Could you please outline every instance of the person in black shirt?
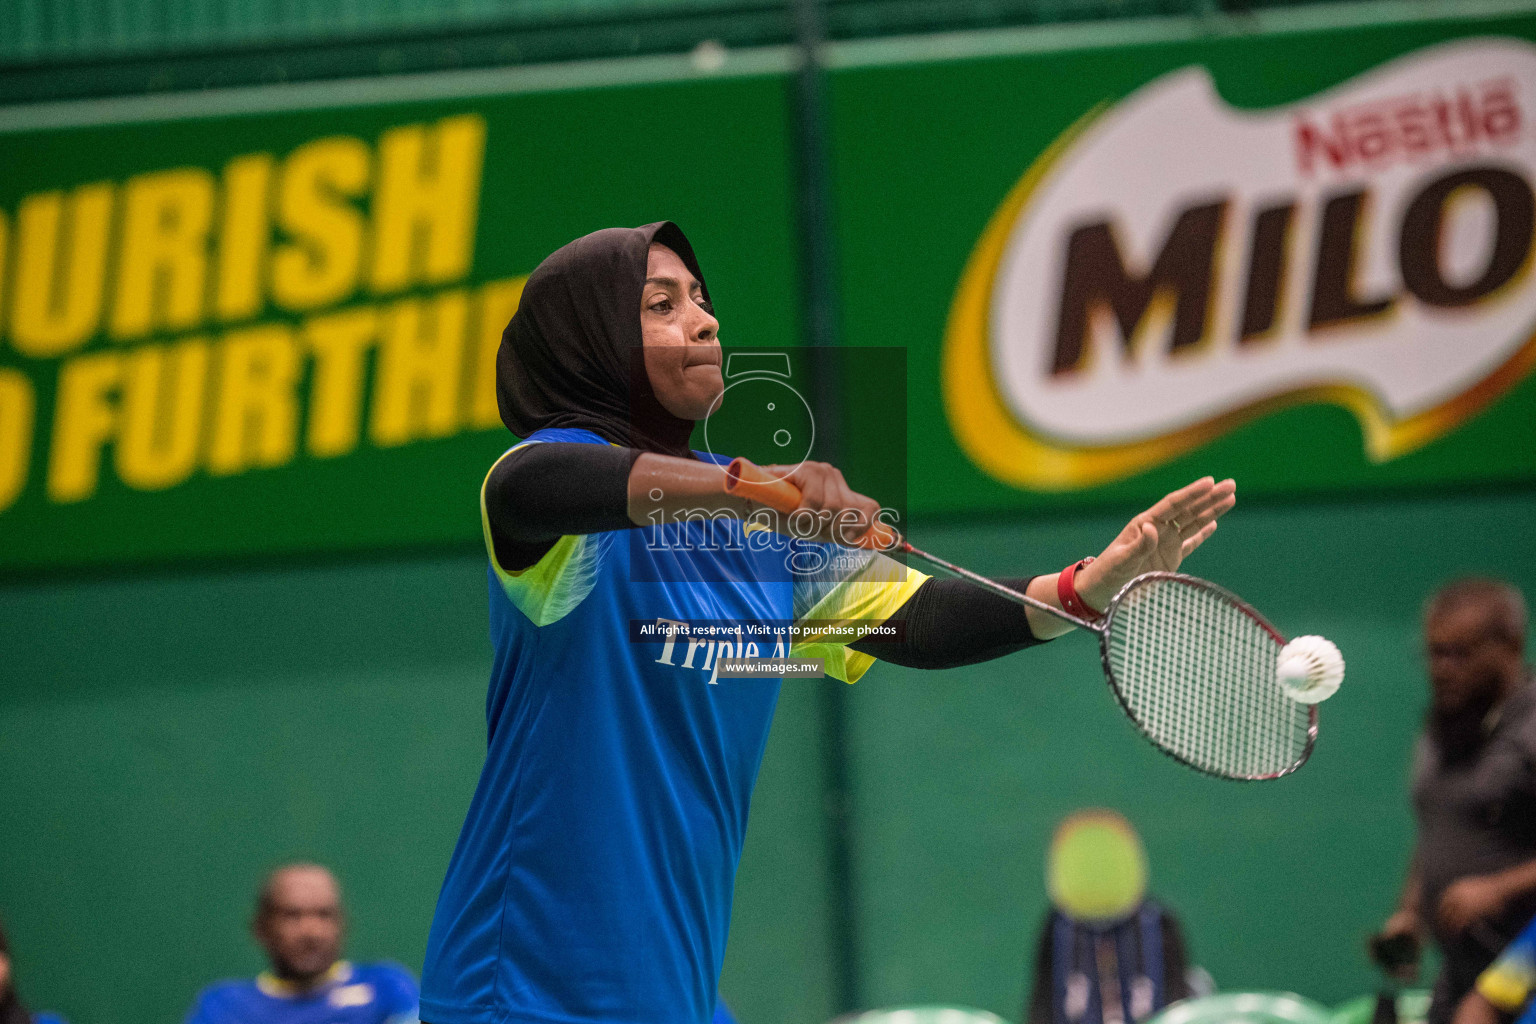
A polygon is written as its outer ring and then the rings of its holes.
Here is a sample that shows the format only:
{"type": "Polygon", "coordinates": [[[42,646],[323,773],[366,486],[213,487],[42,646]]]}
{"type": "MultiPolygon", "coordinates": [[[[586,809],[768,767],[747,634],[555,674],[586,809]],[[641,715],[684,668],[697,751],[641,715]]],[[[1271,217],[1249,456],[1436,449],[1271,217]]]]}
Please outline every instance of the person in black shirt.
{"type": "Polygon", "coordinates": [[[1410,955],[1394,957],[1393,972],[1406,979],[1416,976],[1419,943],[1431,936],[1442,953],[1442,969],[1435,983],[1428,1024],[1446,1024],[1477,978],[1536,911],[1536,689],[1524,660],[1526,608],[1519,590],[1491,579],[1469,578],[1452,582],[1435,593],[1426,604],[1424,630],[1432,699],[1414,756],[1413,795],[1418,835],[1398,908],[1373,941],[1374,949],[1407,948],[1410,955]]]}

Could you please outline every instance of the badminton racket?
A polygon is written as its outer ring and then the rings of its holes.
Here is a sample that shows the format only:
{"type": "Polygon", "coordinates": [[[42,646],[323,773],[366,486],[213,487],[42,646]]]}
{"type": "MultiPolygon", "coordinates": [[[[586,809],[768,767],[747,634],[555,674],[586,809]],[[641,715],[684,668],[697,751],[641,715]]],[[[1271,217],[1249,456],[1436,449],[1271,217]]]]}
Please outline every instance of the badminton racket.
{"type": "MultiPolygon", "coordinates": [[[[1190,575],[1160,571],[1143,573],[1120,588],[1096,622],[1084,619],[913,546],[886,524],[876,523],[858,546],[910,555],[1013,601],[1097,634],[1102,668],[1111,691],[1135,727],[1162,752],[1202,773],[1227,779],[1268,781],[1300,769],[1313,751],[1318,727],[1318,706],[1293,701],[1278,684],[1277,659],[1287,639],[1248,604],[1218,585],[1190,575]]],[[[787,515],[797,510],[801,500],[800,490],[742,458],[728,465],[726,490],[787,515]]]]}

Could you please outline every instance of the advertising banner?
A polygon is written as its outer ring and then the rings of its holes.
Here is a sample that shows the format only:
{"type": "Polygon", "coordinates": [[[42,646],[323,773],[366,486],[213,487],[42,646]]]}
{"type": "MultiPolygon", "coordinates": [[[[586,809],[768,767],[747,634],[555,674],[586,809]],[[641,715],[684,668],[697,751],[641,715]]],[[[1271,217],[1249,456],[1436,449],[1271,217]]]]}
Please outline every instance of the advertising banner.
{"type": "MultiPolygon", "coordinates": [[[[336,110],[221,111],[226,95],[173,119],[0,133],[0,570],[475,541],[480,536],[478,489],[488,467],[513,442],[497,415],[494,353],[527,274],[553,248],[598,227],[677,219],[700,249],[724,319],[758,325],[735,338],[778,347],[793,343],[798,312],[785,210],[789,207],[781,81],[766,78],[485,96],[426,103],[368,103],[336,110]]],[[[298,87],[277,93],[280,102],[310,95],[298,87]]]]}
{"type": "Polygon", "coordinates": [[[1530,20],[1471,26],[1394,26],[1002,57],[917,68],[851,69],[836,80],[851,339],[887,345],[898,330],[908,335],[915,388],[911,416],[914,508],[1040,507],[1149,494],[1208,472],[1236,477],[1245,493],[1304,493],[1529,479],[1536,470],[1536,290],[1531,279],[1536,141],[1536,52],[1530,20]]]}
{"type": "MultiPolygon", "coordinates": [[[[843,339],[906,379],[844,368],[841,424],[828,424],[851,482],[920,513],[1136,503],[1204,473],[1236,477],[1243,495],[1348,493],[1530,481],[1536,474],[1536,293],[1531,268],[1536,226],[1536,16],[1092,43],[1040,51],[998,36],[965,46],[833,49],[830,94],[843,339]]],[[[531,85],[517,72],[422,77],[419,99],[397,79],[237,90],[155,104],[111,100],[0,114],[0,572],[476,542],[481,477],[510,440],[495,409],[493,353],[526,274],[555,247],[598,227],[676,219],[697,247],[730,351],[793,347],[800,322],[787,63],[763,60],[750,73],[531,85]]]]}

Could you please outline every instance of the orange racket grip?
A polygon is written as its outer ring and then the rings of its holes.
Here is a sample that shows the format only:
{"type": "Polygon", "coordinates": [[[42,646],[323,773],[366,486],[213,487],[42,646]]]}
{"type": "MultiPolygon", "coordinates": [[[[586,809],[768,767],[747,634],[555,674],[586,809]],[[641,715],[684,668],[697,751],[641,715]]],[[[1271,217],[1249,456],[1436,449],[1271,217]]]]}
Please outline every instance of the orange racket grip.
{"type": "MultiPolygon", "coordinates": [[[[802,498],[800,490],[787,481],[772,476],[762,469],[744,458],[736,458],[726,468],[725,490],[787,515],[799,509],[802,498]]],[[[854,546],[875,550],[888,550],[898,547],[901,542],[899,534],[885,524],[877,521],[854,546]]]]}
{"type": "Polygon", "coordinates": [[[726,468],[726,491],[786,514],[792,513],[799,508],[802,496],[798,488],[787,481],[773,477],[759,467],[744,458],[736,458],[726,468]]]}

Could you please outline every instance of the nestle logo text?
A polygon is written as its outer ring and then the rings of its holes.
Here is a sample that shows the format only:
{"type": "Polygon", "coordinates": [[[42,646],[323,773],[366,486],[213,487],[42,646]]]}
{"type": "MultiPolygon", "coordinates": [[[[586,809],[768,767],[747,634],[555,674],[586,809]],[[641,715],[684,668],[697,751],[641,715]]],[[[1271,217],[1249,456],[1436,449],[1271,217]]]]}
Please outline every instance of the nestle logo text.
{"type": "Polygon", "coordinates": [[[1391,163],[1420,160],[1436,154],[1467,155],[1514,142],[1519,136],[1523,122],[1514,82],[1506,77],[1476,84],[1424,91],[1341,107],[1329,113],[1302,111],[1295,118],[1295,148],[1300,173],[1313,177],[1321,168],[1338,171],[1362,167],[1374,170],[1391,163]]]}

